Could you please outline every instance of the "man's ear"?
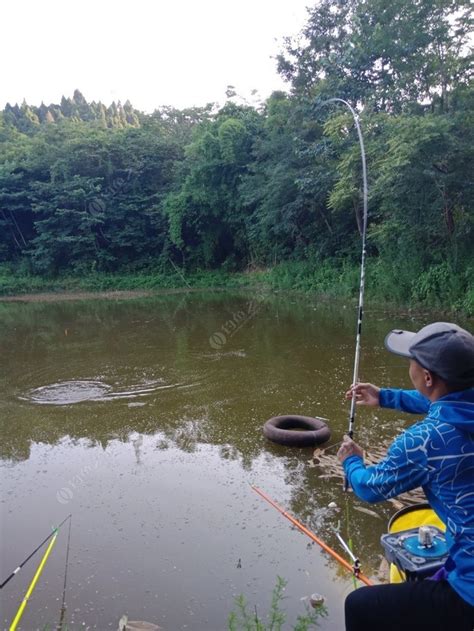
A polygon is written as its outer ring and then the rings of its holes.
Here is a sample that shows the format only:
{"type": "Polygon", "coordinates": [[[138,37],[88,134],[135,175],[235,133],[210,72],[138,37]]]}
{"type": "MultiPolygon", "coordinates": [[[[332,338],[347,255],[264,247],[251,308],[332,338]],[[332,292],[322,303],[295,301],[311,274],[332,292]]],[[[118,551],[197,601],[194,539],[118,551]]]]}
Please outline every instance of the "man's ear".
{"type": "Polygon", "coordinates": [[[433,387],[434,383],[434,377],[432,373],[428,370],[425,369],[423,370],[424,374],[424,378],[425,386],[429,388],[433,387]]]}

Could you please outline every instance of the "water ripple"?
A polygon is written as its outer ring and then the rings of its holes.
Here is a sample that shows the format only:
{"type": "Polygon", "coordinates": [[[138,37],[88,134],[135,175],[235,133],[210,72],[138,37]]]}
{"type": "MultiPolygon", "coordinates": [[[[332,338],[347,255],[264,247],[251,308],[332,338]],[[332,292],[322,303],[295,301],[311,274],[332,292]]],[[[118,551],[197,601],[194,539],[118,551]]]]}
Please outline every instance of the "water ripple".
{"type": "Polygon", "coordinates": [[[186,384],[179,383],[173,384],[164,384],[162,380],[148,381],[144,383],[127,386],[125,390],[114,390],[113,386],[98,380],[71,380],[45,385],[31,390],[18,398],[40,405],[68,405],[88,401],[110,401],[118,399],[127,399],[147,396],[162,390],[186,387],[186,384]]]}

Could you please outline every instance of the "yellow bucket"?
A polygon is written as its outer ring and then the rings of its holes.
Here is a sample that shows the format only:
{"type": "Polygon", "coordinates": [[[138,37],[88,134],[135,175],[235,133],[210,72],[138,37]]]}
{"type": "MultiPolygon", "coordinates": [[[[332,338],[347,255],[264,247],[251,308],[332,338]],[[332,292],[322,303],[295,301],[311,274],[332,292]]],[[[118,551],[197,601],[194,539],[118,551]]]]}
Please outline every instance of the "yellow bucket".
{"type": "MultiPolygon", "coordinates": [[[[426,525],[437,527],[444,532],[446,528],[445,525],[427,503],[420,504],[406,507],[400,510],[391,517],[388,526],[388,533],[394,533],[426,525]]],[[[399,583],[405,580],[404,576],[393,563],[390,566],[390,583],[399,583]]]]}

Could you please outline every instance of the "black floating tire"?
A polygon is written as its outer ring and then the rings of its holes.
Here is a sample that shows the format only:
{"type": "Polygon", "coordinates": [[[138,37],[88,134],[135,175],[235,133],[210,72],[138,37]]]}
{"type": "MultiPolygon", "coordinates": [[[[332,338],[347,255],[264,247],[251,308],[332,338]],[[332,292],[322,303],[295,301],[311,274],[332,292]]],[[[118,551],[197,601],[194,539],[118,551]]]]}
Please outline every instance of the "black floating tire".
{"type": "Polygon", "coordinates": [[[331,433],[329,428],[322,419],[304,416],[294,415],[272,417],[265,424],[263,430],[264,434],[269,440],[282,445],[293,447],[305,447],[314,446],[326,442],[330,437],[331,433]]]}

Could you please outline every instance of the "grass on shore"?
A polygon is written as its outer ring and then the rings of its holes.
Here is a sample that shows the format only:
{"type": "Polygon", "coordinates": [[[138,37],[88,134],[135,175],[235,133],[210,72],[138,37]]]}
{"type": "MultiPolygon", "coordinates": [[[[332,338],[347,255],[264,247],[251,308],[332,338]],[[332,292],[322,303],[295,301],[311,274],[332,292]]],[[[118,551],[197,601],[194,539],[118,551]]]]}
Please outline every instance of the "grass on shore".
{"type": "MultiPolygon", "coordinates": [[[[220,270],[205,270],[186,273],[177,268],[170,271],[145,270],[138,272],[74,274],[52,277],[15,273],[14,269],[7,266],[0,266],[0,295],[31,294],[45,292],[149,291],[167,289],[262,288],[270,290],[297,291],[322,295],[331,298],[357,298],[360,276],[359,267],[353,264],[333,262],[293,261],[280,263],[270,268],[231,273],[220,270]]],[[[445,264],[434,267],[423,273],[415,275],[388,267],[378,260],[368,267],[366,285],[367,301],[379,304],[418,309],[430,308],[448,313],[474,316],[474,269],[469,268],[462,274],[453,275],[445,264]]]]}

